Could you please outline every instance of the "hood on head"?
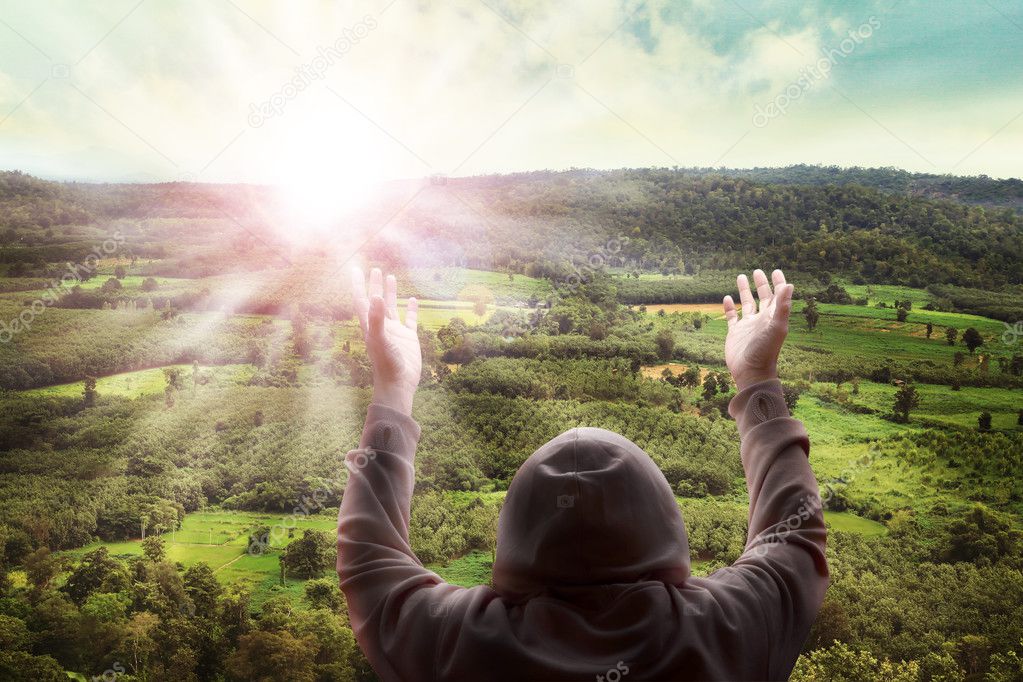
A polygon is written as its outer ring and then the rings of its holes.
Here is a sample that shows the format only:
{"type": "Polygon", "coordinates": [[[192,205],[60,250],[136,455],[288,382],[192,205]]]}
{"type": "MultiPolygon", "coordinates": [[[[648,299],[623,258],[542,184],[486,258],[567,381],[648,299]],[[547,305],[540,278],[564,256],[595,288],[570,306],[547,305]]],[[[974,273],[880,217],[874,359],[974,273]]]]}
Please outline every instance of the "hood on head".
{"type": "Polygon", "coordinates": [[[683,518],[668,483],[651,458],[628,438],[603,429],[586,427],[569,430],[543,445],[524,462],[511,483],[499,517],[496,555],[493,571],[494,588],[507,599],[522,599],[550,588],[633,582],[647,579],[679,584],[689,576],[689,550],[683,518]]]}

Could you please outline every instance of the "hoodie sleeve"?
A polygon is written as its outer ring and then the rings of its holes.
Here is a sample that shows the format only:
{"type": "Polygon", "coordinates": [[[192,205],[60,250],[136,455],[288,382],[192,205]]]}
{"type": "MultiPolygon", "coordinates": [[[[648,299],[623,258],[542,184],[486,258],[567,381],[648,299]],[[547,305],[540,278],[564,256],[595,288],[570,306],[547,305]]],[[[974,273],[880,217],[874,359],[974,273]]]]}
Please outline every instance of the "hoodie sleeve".
{"type": "Polygon", "coordinates": [[[410,505],[414,481],[414,456],[421,429],[412,418],[385,406],[370,404],[359,448],[348,453],[345,459],[349,474],[339,513],[337,569],[341,588],[346,597],[353,631],[377,674],[384,680],[432,679],[436,656],[436,645],[449,604],[464,588],[449,585],[423,566],[410,547],[408,536],[410,505]]]}
{"type": "Polygon", "coordinates": [[[741,440],[741,455],[750,501],[748,537],[744,553],[727,572],[742,577],[753,592],[748,598],[759,600],[769,654],[768,673],[770,679],[785,679],[789,676],[823,600],[829,579],[824,550],[826,535],[818,486],[808,461],[809,437],[802,423],[790,417],[779,379],[755,383],[739,392],[730,403],[729,412],[736,420],[741,440]]]}

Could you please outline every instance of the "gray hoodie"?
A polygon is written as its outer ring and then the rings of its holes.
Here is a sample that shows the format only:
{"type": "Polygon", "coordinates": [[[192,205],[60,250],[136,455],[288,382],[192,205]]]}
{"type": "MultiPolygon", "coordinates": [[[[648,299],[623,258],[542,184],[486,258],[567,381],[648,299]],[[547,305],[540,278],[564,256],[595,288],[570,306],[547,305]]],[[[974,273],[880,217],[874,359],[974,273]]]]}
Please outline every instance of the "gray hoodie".
{"type": "Polygon", "coordinates": [[[415,420],[381,405],[370,405],[360,447],[348,454],[349,480],[340,509],[337,566],[355,634],[375,671],[385,680],[774,680],[788,677],[823,599],[828,582],[824,527],[817,484],[808,462],[809,442],[803,424],[789,417],[778,380],[749,386],[734,397],[728,409],[737,422],[750,502],[749,529],[745,552],[734,564],[705,578],[692,577],[684,521],[667,481],[648,455],[622,435],[596,428],[573,428],[541,446],[520,468],[510,485],[500,516],[492,587],[454,587],[421,565],[408,543],[408,519],[414,479],[413,459],[420,430],[415,420]]]}

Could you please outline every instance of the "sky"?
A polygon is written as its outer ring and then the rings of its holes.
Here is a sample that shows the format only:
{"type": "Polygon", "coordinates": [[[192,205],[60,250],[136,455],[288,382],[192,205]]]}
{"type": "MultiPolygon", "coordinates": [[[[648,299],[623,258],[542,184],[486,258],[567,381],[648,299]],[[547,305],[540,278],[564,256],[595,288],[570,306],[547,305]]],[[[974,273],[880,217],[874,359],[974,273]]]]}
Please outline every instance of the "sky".
{"type": "Polygon", "coordinates": [[[537,0],[381,0],[346,2],[239,0],[39,0],[0,0],[0,169],[19,169],[45,178],[99,181],[186,181],[280,183],[343,196],[381,179],[578,167],[779,166],[798,163],[901,167],[911,171],[1020,177],[1023,157],[1023,3],[1019,0],[870,0],[790,2],[743,0],[574,0],[554,3],[537,0]]]}

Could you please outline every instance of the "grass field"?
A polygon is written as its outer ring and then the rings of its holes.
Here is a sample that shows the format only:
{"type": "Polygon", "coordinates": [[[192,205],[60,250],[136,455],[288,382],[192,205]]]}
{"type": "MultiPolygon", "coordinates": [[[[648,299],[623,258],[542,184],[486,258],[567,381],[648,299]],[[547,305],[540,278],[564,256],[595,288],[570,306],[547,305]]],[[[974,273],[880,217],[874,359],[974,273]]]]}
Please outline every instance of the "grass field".
{"type": "MultiPolygon", "coordinates": [[[[116,374],[97,379],[97,392],[102,396],[117,396],[131,398],[147,395],[162,394],[167,384],[162,366],[161,367],[116,374]]],[[[235,382],[244,382],[254,372],[251,365],[234,364],[225,366],[207,367],[200,366],[200,371],[209,376],[214,383],[235,382]]],[[[84,382],[73,382],[24,391],[24,395],[60,397],[79,397],[83,394],[84,382]]],[[[166,367],[180,369],[186,386],[189,387],[192,370],[192,365],[179,364],[166,367]]]]}
{"type": "Polygon", "coordinates": [[[833,530],[856,533],[868,537],[876,537],[887,533],[887,528],[882,524],[848,512],[825,511],[825,517],[826,525],[833,530]]]}
{"type": "MultiPolygon", "coordinates": [[[[319,514],[310,515],[239,512],[215,509],[187,514],[180,529],[162,534],[169,559],[187,567],[203,561],[211,567],[222,584],[244,584],[253,591],[252,608],[255,612],[270,596],[285,595],[299,606],[305,580],[287,579],[284,585],[280,584],[280,552],[295,537],[299,537],[306,528],[332,533],[336,531],[336,511],[332,508],[319,514]],[[260,526],[271,527],[269,548],[263,553],[248,553],[248,534],[260,526]]],[[[72,556],[78,556],[104,545],[111,554],[121,556],[142,555],[141,538],[129,541],[112,543],[98,542],[66,553],[72,556]]]]}
{"type": "MultiPolygon", "coordinates": [[[[157,276],[152,278],[157,282],[157,289],[151,293],[156,294],[165,293],[166,289],[170,288],[179,289],[195,281],[195,280],[157,276]]],[[[127,275],[119,280],[124,290],[135,291],[140,291],[143,283],[148,277],[137,275],[127,275]]],[[[82,282],[79,286],[84,290],[99,289],[110,277],[101,275],[82,282]]]]}
{"type": "MultiPolygon", "coordinates": [[[[894,358],[906,362],[930,362],[940,366],[951,366],[955,353],[965,353],[964,367],[975,367],[983,355],[1008,358],[1021,348],[1006,345],[1000,340],[1006,328],[1001,322],[968,314],[922,310],[914,307],[906,322],[897,322],[895,309],[852,305],[818,304],[820,319],[815,330],[808,331],[802,313],[806,302],[796,300],[793,307],[789,336],[782,357],[783,363],[786,354],[817,353],[855,360],[883,361],[894,358]],[[944,333],[947,327],[957,328],[960,339],[967,328],[975,327],[984,339],[984,344],[972,356],[960,340],[952,347],[947,344],[944,333]],[[926,326],[929,321],[933,327],[931,338],[926,337],[926,326]]],[[[683,347],[696,352],[720,352],[728,327],[718,304],[652,304],[647,307],[647,318],[661,325],[673,325],[671,313],[703,312],[709,316],[702,329],[679,338],[683,347]],[[668,315],[662,318],[656,314],[662,308],[668,315]]],[[[927,292],[898,287],[898,291],[915,291],[918,298],[927,292]]],[[[991,371],[997,371],[996,363],[991,361],[991,371]]]]}
{"type": "Polygon", "coordinates": [[[866,297],[868,300],[867,305],[872,306],[879,302],[884,302],[893,307],[896,300],[901,301],[910,300],[915,308],[921,308],[932,300],[930,295],[926,290],[896,285],[890,285],[870,284],[858,285],[839,280],[837,283],[851,295],[854,299],[866,297]]]}

